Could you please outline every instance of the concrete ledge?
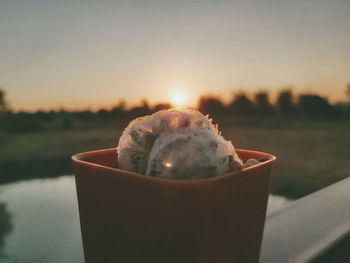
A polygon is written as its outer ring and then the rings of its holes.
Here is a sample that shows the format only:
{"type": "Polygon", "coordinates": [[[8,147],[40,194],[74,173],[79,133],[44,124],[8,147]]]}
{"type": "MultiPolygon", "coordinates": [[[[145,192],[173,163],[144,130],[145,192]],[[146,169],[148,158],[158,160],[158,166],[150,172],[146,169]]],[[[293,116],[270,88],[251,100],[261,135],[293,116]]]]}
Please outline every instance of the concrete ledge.
{"type": "Polygon", "coordinates": [[[260,259],[260,263],[312,262],[334,247],[350,233],[350,177],[289,204],[283,209],[269,215],[266,220],[260,259]]]}

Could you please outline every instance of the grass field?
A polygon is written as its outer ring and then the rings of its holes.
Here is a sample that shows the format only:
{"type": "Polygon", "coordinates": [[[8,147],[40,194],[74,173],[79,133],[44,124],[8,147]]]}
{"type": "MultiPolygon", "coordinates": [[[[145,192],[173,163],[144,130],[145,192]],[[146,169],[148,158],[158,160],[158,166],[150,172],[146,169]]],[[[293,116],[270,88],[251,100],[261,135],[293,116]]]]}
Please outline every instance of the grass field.
{"type": "MultiPolygon", "coordinates": [[[[263,123],[245,122],[240,122],[223,119],[218,125],[224,137],[231,140],[236,148],[240,148],[270,152],[278,157],[273,169],[272,193],[292,198],[298,198],[335,182],[350,175],[350,123],[340,122],[303,122],[299,121],[285,122],[267,121],[263,123]]],[[[33,133],[0,134],[0,183],[39,177],[49,177],[72,173],[70,156],[79,152],[104,148],[115,147],[126,121],[101,125],[91,125],[85,129],[81,127],[70,130],[37,132],[33,133]]]]}

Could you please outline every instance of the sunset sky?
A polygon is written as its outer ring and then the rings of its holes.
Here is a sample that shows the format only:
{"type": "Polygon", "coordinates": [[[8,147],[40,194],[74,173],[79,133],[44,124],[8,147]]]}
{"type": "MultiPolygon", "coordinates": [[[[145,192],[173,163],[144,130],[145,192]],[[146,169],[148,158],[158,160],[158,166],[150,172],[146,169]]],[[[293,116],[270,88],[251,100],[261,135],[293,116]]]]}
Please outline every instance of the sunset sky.
{"type": "Polygon", "coordinates": [[[188,103],[193,104],[201,93],[219,94],[228,97],[232,91],[244,88],[251,92],[265,87],[275,91],[285,86],[294,86],[295,91],[316,92],[329,97],[332,101],[345,100],[345,87],[350,80],[350,0],[304,0],[284,1],[271,0],[241,1],[143,0],[137,1],[79,0],[0,0],[0,87],[7,91],[9,101],[14,109],[34,110],[64,107],[73,109],[114,105],[122,98],[133,104],[144,98],[151,102],[169,101],[173,92],[184,92],[189,99],[188,103]]]}

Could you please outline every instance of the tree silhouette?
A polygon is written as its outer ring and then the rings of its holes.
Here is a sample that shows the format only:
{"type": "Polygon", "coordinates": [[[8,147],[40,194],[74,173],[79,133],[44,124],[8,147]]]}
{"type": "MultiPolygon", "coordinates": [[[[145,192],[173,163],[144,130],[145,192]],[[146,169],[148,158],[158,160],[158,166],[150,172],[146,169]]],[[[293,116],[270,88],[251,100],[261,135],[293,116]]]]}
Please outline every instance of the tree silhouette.
{"type": "Polygon", "coordinates": [[[345,93],[348,98],[348,102],[349,102],[347,106],[347,110],[349,114],[350,112],[350,83],[347,84],[347,90],[346,88],[345,93]]]}
{"type": "Polygon", "coordinates": [[[273,107],[269,101],[269,97],[267,92],[262,91],[255,94],[255,101],[257,112],[264,115],[271,114],[273,111],[273,107]]]}
{"type": "Polygon", "coordinates": [[[112,117],[121,117],[125,115],[126,109],[126,102],[124,100],[120,100],[118,104],[111,109],[110,113],[112,117]]]}
{"type": "Polygon", "coordinates": [[[6,99],[6,92],[4,90],[0,89],[0,112],[3,112],[8,110],[8,105],[6,99]]]}
{"type": "Polygon", "coordinates": [[[345,93],[347,96],[350,102],[350,83],[347,84],[347,88],[345,92],[345,93]]]}
{"type": "Polygon", "coordinates": [[[128,112],[130,116],[135,117],[143,116],[151,113],[151,109],[147,100],[143,99],[141,102],[141,106],[136,106],[129,110],[128,112]]]}
{"type": "Polygon", "coordinates": [[[207,96],[201,96],[199,100],[198,107],[199,111],[203,113],[204,114],[209,114],[215,117],[222,115],[224,112],[225,114],[225,107],[221,100],[219,98],[209,95],[205,95],[207,96]]]}
{"type": "Polygon", "coordinates": [[[280,112],[285,115],[289,115],[292,113],[293,109],[293,97],[292,92],[290,89],[287,89],[280,91],[277,101],[277,107],[280,112]]]}
{"type": "Polygon", "coordinates": [[[334,109],[333,108],[329,103],[327,98],[324,98],[318,95],[304,94],[303,94],[299,96],[298,105],[299,110],[300,109],[301,113],[307,116],[308,115],[319,116],[321,117],[328,116],[334,113],[334,109]]]}
{"type": "Polygon", "coordinates": [[[97,111],[98,118],[101,120],[107,120],[109,116],[109,112],[108,111],[104,109],[101,109],[97,111]]]}
{"type": "Polygon", "coordinates": [[[254,105],[249,99],[245,93],[239,93],[234,96],[233,100],[228,106],[229,111],[233,114],[235,115],[242,116],[246,116],[253,115],[255,111],[255,107],[254,105]]]}

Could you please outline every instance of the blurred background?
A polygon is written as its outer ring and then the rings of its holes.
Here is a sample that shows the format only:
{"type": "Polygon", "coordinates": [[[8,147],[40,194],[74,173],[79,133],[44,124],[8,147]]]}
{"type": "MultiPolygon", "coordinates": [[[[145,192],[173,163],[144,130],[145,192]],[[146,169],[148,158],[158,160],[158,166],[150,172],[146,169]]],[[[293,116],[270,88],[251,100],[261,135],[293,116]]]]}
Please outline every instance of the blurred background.
{"type": "Polygon", "coordinates": [[[271,202],[277,207],[313,192],[349,176],[350,130],[350,2],[345,0],[249,1],[142,1],[78,1],[3,0],[0,6],[0,262],[82,262],[82,252],[73,173],[70,156],[78,152],[115,147],[124,128],[134,118],[172,107],[194,108],[211,117],[218,125],[224,137],[232,141],[235,147],[273,153],[278,159],[273,170],[271,202]]]}

